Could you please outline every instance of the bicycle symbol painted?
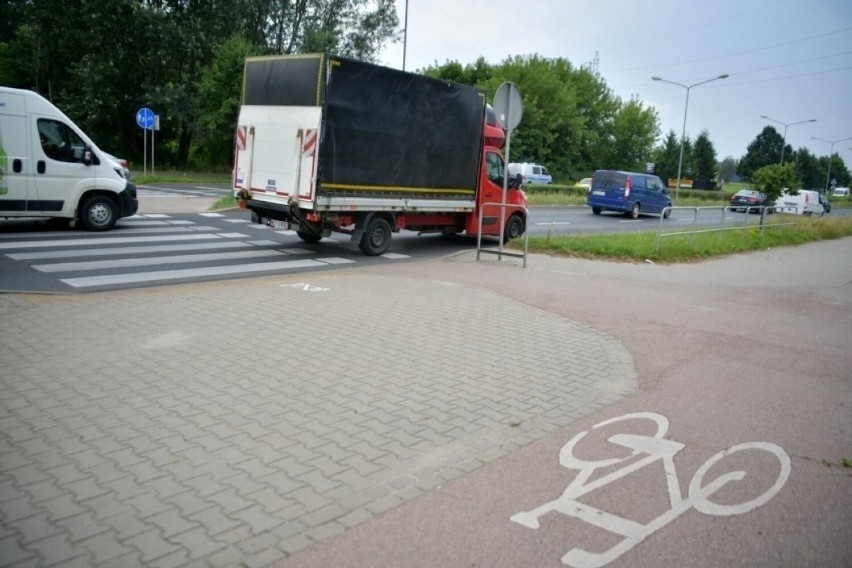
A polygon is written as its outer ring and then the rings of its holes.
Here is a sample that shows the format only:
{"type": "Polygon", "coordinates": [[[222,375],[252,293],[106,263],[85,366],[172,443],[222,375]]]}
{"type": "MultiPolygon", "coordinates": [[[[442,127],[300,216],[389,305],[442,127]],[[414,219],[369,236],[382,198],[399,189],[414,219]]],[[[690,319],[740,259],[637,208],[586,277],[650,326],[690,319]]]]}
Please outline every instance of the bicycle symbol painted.
{"type": "Polygon", "coordinates": [[[693,507],[700,512],[710,515],[727,516],[746,513],[766,503],[780,491],[790,475],[791,461],[787,453],[778,445],[766,442],[752,442],[737,444],[712,456],[694,474],[689,484],[687,499],[682,497],[673,458],[686,444],[663,438],[668,429],[669,423],[667,417],[651,412],[638,412],[615,417],[596,424],[590,430],[579,433],[564,445],[560,452],[559,461],[562,466],[580,471],[560,497],[533,509],[513,515],[510,520],[531,529],[540,528],[539,518],[544,514],[555,511],[624,537],[620,542],[608,550],[596,554],[575,546],[561,557],[562,563],[575,568],[592,568],[606,565],[641,542],[648,536],[693,507]],[[663,464],[671,508],[645,525],[582,503],[576,499],[647,466],[659,460],[663,464]],[[738,504],[718,504],[709,499],[728,483],[742,480],[747,472],[739,470],[725,473],[704,485],[704,477],[711,467],[727,456],[744,451],[768,452],[780,460],[780,472],[773,485],[756,497],[738,504]],[[656,431],[653,436],[624,433],[615,434],[606,439],[612,444],[631,450],[628,456],[591,461],[579,459],[574,455],[575,446],[592,430],[623,421],[647,418],[656,424],[656,431]],[[595,470],[614,466],[623,462],[630,462],[621,467],[590,481],[595,470]]]}

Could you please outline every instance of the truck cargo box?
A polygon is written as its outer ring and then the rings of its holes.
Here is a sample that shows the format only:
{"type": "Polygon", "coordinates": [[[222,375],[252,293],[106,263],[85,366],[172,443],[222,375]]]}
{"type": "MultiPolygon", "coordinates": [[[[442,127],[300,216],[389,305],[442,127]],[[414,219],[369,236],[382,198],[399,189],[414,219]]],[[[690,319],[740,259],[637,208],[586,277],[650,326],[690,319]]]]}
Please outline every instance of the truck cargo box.
{"type": "Polygon", "coordinates": [[[482,148],[485,99],[475,87],[427,77],[328,54],[313,54],[250,58],[246,59],[235,168],[235,187],[249,189],[261,200],[264,193],[280,197],[297,195],[303,208],[310,202],[357,204],[372,199],[394,203],[401,199],[416,207],[417,200],[433,203],[446,200],[472,204],[476,193],[482,148]]]}

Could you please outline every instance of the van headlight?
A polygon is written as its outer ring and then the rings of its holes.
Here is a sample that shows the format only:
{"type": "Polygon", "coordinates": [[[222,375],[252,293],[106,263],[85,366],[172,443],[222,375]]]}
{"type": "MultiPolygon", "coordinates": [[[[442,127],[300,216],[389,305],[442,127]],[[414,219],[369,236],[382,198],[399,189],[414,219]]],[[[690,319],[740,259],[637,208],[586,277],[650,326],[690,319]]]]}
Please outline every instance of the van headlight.
{"type": "Polygon", "coordinates": [[[125,176],[123,169],[118,167],[113,167],[114,171],[123,179],[126,179],[125,176]]]}

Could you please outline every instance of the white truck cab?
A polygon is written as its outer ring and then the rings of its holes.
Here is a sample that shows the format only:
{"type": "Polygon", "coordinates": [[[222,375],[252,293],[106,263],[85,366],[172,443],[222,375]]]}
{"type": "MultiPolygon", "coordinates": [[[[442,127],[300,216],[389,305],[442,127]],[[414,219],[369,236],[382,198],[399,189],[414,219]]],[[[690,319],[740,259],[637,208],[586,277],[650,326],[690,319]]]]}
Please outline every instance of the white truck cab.
{"type": "Polygon", "coordinates": [[[118,219],[135,214],[138,208],[136,188],[125,176],[123,168],[103,151],[60,110],[42,96],[32,91],[0,86],[0,217],[37,217],[64,218],[80,222],[87,230],[102,231],[112,228],[118,219]]]}

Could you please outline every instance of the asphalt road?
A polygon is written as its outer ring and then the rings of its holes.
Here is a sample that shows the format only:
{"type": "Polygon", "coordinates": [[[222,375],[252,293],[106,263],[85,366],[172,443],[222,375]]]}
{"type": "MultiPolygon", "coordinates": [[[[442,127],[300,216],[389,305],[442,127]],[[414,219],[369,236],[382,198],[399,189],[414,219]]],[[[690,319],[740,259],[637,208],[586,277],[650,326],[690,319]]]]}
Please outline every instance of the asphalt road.
{"type": "MultiPolygon", "coordinates": [[[[120,220],[115,229],[105,233],[91,233],[70,228],[66,221],[22,219],[0,220],[0,290],[27,292],[87,292],[239,278],[268,274],[296,274],[308,271],[333,271],[340,268],[438,258],[476,248],[477,239],[465,236],[446,237],[403,231],[394,235],[390,251],[381,257],[365,257],[346,235],[335,234],[315,244],[304,243],[293,232],[249,223],[250,214],[240,209],[211,213],[210,206],[229,191],[226,185],[176,184],[140,185],[139,189],[140,209],[136,216],[120,220]]],[[[633,221],[615,213],[593,215],[587,207],[532,207],[529,213],[528,229],[530,236],[638,231],[685,231],[694,226],[745,226],[759,223],[759,216],[713,210],[675,209],[667,220],[647,215],[633,221]]],[[[498,244],[495,238],[483,238],[483,246],[494,250],[498,244]]]]}

